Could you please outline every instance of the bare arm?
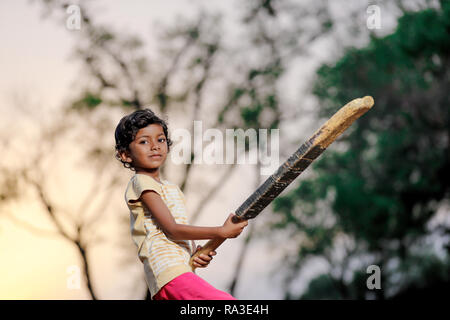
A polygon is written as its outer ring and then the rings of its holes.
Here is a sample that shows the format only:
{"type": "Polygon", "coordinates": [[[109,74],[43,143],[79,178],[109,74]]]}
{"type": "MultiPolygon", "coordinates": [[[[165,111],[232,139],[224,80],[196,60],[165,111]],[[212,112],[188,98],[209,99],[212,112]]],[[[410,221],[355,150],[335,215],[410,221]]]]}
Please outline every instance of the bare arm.
{"type": "Polygon", "coordinates": [[[231,214],[223,226],[215,227],[203,227],[180,224],[177,223],[159,194],[154,191],[148,190],[142,193],[141,199],[145,206],[147,206],[152,215],[164,233],[170,238],[176,240],[197,240],[219,238],[232,238],[237,237],[248,223],[246,220],[238,223],[231,222],[231,214]]]}

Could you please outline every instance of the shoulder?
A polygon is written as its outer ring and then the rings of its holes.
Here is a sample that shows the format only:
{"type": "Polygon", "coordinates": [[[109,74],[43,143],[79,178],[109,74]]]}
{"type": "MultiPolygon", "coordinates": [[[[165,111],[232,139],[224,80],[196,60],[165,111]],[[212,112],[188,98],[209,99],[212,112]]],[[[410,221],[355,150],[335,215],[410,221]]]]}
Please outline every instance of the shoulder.
{"type": "Polygon", "coordinates": [[[129,201],[130,199],[137,200],[145,190],[152,190],[156,192],[161,195],[163,191],[162,185],[150,176],[143,174],[135,174],[130,180],[127,189],[126,193],[126,197],[129,201]]]}
{"type": "Polygon", "coordinates": [[[146,184],[155,185],[159,187],[163,186],[162,185],[152,177],[148,175],[144,174],[136,174],[131,178],[131,182],[136,185],[141,184],[146,184]]]}

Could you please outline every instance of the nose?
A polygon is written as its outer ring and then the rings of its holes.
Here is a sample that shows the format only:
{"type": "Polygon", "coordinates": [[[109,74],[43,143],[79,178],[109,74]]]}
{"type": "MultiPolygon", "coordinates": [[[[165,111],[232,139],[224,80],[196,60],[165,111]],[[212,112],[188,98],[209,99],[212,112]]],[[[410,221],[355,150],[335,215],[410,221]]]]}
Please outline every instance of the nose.
{"type": "Polygon", "coordinates": [[[151,146],[151,150],[157,150],[161,148],[159,146],[158,143],[152,142],[151,146]]]}

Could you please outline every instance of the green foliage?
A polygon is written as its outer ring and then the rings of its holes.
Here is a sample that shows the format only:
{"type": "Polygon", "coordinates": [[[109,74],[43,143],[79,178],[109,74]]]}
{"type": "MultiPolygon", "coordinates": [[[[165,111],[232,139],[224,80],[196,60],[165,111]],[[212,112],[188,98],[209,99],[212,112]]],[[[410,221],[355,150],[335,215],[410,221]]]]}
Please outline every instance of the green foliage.
{"type": "MultiPolygon", "coordinates": [[[[421,241],[430,231],[425,227],[436,212],[436,204],[448,199],[450,188],[450,149],[449,83],[450,59],[450,2],[443,1],[441,10],[428,9],[420,12],[408,13],[399,19],[396,31],[392,34],[382,38],[373,37],[366,48],[349,50],[335,65],[324,65],[318,70],[314,93],[321,101],[319,116],[327,118],[336,112],[339,107],[355,98],[370,95],[375,98],[375,106],[354,124],[346,137],[337,142],[347,148],[345,152],[336,151],[333,146],[312,166],[315,173],[313,178],[301,181],[298,188],[275,200],[274,209],[280,217],[277,227],[295,226],[297,231],[307,235],[299,245],[299,261],[310,255],[324,256],[331,248],[334,241],[317,243],[322,246],[304,251],[303,247],[316,237],[324,227],[303,223],[304,216],[321,213],[317,203],[325,200],[331,190],[335,194],[329,203],[336,223],[330,229],[347,234],[356,241],[357,250],[354,255],[368,254],[391,277],[402,270],[388,266],[389,261],[399,258],[401,266],[417,263],[417,268],[426,270],[427,260],[434,259],[433,254],[421,262],[413,258],[412,247],[421,241]]],[[[312,281],[304,298],[337,298],[333,283],[342,279],[330,279],[327,274],[312,281]]],[[[354,271],[354,280],[339,288],[340,298],[365,297],[355,279],[364,275],[363,269],[354,271]]],[[[402,283],[385,282],[400,288],[411,281],[426,283],[430,274],[425,272],[413,273],[410,268],[403,268],[404,273],[402,283]]],[[[448,263],[444,268],[444,274],[449,271],[448,263]]]]}
{"type": "Polygon", "coordinates": [[[93,109],[99,105],[102,101],[102,100],[98,94],[95,94],[91,92],[85,92],[80,98],[72,103],[72,108],[80,110],[81,109],[93,109]]]}
{"type": "Polygon", "coordinates": [[[310,282],[309,287],[308,293],[304,294],[301,298],[306,300],[311,299],[317,299],[317,297],[325,297],[328,299],[338,299],[342,298],[339,290],[337,289],[338,285],[335,279],[326,274],[322,274],[310,282]]]}

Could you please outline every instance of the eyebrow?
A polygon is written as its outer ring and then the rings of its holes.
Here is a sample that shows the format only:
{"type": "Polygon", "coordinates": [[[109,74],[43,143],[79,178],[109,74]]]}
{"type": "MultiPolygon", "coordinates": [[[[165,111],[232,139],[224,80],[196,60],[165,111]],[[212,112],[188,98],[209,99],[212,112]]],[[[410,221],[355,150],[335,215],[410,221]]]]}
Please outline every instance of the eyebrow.
{"type": "MultiPolygon", "coordinates": [[[[151,137],[147,135],[143,135],[138,137],[135,139],[139,139],[145,137],[151,137]]],[[[163,133],[161,133],[156,136],[158,137],[162,135],[165,136],[165,134],[163,133]]]]}

